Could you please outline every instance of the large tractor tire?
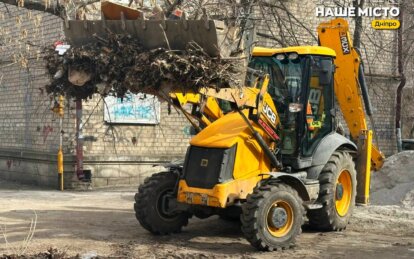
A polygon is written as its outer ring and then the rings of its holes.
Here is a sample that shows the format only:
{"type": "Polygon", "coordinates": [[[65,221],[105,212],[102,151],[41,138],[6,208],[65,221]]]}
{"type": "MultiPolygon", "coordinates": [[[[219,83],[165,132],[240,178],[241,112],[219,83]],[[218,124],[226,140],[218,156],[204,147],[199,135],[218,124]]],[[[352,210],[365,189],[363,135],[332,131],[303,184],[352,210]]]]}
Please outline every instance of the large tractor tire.
{"type": "Polygon", "coordinates": [[[247,196],[247,201],[242,206],[243,211],[241,216],[242,230],[245,236],[252,246],[262,251],[272,251],[280,249],[286,249],[294,246],[296,236],[301,233],[301,227],[304,220],[304,210],[301,199],[296,190],[286,184],[278,183],[271,185],[267,185],[256,187],[253,193],[247,196]]]}
{"type": "Polygon", "coordinates": [[[138,189],[138,193],[135,194],[135,201],[134,208],[137,220],[138,220],[142,227],[154,234],[162,235],[180,232],[183,226],[187,226],[190,214],[183,212],[172,212],[168,210],[168,203],[166,197],[175,196],[174,191],[177,181],[177,175],[170,172],[162,172],[153,175],[145,180],[143,184],[138,189]]]}
{"type": "Polygon", "coordinates": [[[311,227],[318,230],[331,231],[340,231],[346,228],[355,205],[356,187],[357,186],[355,165],[349,153],[345,151],[335,151],[332,155],[320,174],[319,176],[320,188],[319,196],[317,202],[323,204],[322,208],[314,210],[308,210],[307,215],[309,219],[309,223],[311,227]]]}

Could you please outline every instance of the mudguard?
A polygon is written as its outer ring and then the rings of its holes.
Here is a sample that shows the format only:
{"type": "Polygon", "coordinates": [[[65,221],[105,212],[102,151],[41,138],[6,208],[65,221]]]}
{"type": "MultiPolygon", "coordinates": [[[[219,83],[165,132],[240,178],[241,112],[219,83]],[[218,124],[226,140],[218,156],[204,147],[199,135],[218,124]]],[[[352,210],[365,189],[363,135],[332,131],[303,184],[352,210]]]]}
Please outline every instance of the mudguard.
{"type": "Polygon", "coordinates": [[[275,172],[270,173],[271,177],[269,180],[270,181],[277,179],[284,183],[285,183],[295,189],[304,202],[308,202],[316,200],[318,196],[319,190],[319,183],[316,181],[310,181],[306,179],[306,172],[291,173],[275,172]]]}
{"type": "Polygon", "coordinates": [[[339,134],[335,132],[328,135],[323,139],[321,141],[317,147],[312,158],[312,166],[307,169],[309,179],[318,179],[319,174],[331,156],[336,150],[341,149],[346,149],[352,151],[357,151],[357,146],[350,140],[339,134]]]}
{"type": "MultiPolygon", "coordinates": [[[[180,176],[181,176],[183,169],[184,163],[184,159],[180,159],[176,160],[166,163],[159,165],[165,167],[168,171],[173,172],[178,172],[180,176]]],[[[156,166],[160,166],[158,165],[153,165],[156,166]]]]}

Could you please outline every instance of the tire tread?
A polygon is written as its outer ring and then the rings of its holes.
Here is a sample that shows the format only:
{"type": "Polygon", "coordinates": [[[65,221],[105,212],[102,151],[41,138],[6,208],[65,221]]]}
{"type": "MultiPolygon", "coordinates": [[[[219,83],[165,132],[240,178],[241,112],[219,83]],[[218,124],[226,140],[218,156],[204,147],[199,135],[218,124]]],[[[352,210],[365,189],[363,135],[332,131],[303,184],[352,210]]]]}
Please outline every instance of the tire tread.
{"type": "Polygon", "coordinates": [[[355,204],[355,195],[356,177],[355,166],[349,153],[345,151],[335,151],[323,169],[319,176],[320,188],[319,196],[317,201],[323,205],[322,208],[315,210],[309,210],[307,214],[310,226],[314,229],[328,231],[341,231],[345,229],[349,221],[349,218],[355,204]],[[342,218],[338,215],[337,215],[334,202],[334,198],[335,192],[334,188],[336,185],[336,180],[341,169],[348,166],[353,184],[353,191],[352,198],[348,214],[342,218]]]}
{"type": "Polygon", "coordinates": [[[291,239],[286,242],[282,242],[276,245],[266,243],[264,239],[260,237],[259,232],[260,231],[258,223],[258,219],[261,215],[258,215],[258,209],[263,202],[266,197],[270,196],[271,193],[280,191],[287,192],[293,195],[294,197],[299,203],[301,218],[300,226],[295,229],[296,233],[293,233],[294,237],[301,233],[301,226],[303,222],[305,214],[305,211],[302,205],[302,201],[298,194],[296,190],[289,186],[280,183],[276,183],[276,184],[260,186],[255,188],[252,194],[248,194],[246,202],[242,207],[242,213],[241,217],[242,227],[242,231],[247,239],[251,244],[253,246],[259,250],[264,251],[272,251],[286,249],[293,247],[295,243],[295,238],[291,239]]]}

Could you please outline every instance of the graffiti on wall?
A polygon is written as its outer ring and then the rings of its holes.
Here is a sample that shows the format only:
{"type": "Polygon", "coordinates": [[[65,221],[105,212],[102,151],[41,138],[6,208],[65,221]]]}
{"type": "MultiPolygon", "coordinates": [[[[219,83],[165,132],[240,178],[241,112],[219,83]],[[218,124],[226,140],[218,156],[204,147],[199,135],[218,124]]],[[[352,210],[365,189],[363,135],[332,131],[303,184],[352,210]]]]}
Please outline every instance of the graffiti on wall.
{"type": "Polygon", "coordinates": [[[157,97],[152,95],[144,94],[128,94],[123,98],[118,98],[110,96],[106,97],[105,98],[106,105],[104,105],[104,118],[105,122],[112,123],[137,124],[159,124],[160,120],[160,103],[157,97]]]}
{"type": "Polygon", "coordinates": [[[52,127],[48,125],[47,126],[43,126],[43,143],[45,143],[50,133],[53,132],[53,127],[52,127]]]}

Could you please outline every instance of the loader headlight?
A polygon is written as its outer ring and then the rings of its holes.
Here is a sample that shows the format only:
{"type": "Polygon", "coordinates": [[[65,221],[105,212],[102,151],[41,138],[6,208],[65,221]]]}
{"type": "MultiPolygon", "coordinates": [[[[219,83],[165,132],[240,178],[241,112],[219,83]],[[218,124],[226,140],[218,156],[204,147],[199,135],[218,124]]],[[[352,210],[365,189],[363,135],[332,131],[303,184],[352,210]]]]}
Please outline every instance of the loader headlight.
{"type": "Polygon", "coordinates": [[[299,57],[298,53],[294,52],[293,53],[289,53],[288,55],[288,59],[291,60],[295,60],[299,57]]]}
{"type": "Polygon", "coordinates": [[[275,57],[277,60],[282,61],[285,59],[286,59],[286,55],[281,53],[282,54],[277,54],[275,57]]]}

